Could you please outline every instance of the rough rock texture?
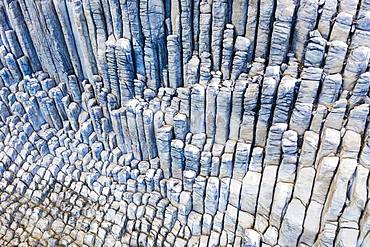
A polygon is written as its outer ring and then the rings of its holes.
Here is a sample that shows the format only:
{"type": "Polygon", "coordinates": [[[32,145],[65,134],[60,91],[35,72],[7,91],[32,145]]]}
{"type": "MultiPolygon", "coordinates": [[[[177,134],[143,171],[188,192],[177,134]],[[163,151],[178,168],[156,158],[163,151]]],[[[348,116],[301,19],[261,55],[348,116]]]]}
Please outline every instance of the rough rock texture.
{"type": "Polygon", "coordinates": [[[370,132],[369,123],[370,0],[364,0],[99,0],[2,0],[0,4],[0,246],[249,246],[370,246],[370,132]]]}

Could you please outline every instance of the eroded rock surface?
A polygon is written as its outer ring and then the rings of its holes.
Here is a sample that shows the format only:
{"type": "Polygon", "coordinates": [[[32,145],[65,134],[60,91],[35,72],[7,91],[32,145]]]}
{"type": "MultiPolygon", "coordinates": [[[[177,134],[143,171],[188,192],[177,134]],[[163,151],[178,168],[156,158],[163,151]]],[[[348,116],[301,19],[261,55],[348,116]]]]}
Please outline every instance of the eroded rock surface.
{"type": "Polygon", "coordinates": [[[280,0],[274,1],[234,0],[7,0],[0,2],[0,246],[287,246],[370,246],[370,201],[369,180],[370,158],[369,98],[370,74],[370,0],[280,0]]]}

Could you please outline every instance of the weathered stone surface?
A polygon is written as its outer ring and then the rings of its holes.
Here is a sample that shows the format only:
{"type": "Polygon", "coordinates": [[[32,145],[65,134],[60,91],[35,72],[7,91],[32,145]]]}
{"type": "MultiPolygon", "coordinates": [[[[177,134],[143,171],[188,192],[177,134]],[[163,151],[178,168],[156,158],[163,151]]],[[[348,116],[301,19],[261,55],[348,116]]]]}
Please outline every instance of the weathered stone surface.
{"type": "Polygon", "coordinates": [[[0,10],[0,246],[307,246],[366,246],[370,244],[369,195],[370,134],[369,119],[370,0],[344,0],[279,0],[275,1],[179,0],[47,0],[35,1],[1,1],[0,10]]]}
{"type": "Polygon", "coordinates": [[[300,2],[299,7],[297,13],[297,23],[296,23],[293,35],[293,50],[297,59],[301,60],[303,56],[303,53],[306,39],[309,32],[312,31],[315,26],[317,17],[318,4],[318,0],[304,0],[306,1],[300,2]]]}
{"type": "Polygon", "coordinates": [[[258,119],[256,125],[256,131],[255,135],[256,141],[256,145],[261,147],[265,146],[268,132],[267,133],[268,126],[268,122],[270,121],[274,100],[274,96],[276,92],[277,88],[277,82],[274,78],[270,77],[265,77],[262,87],[261,92],[261,104],[260,109],[258,113],[258,119]]]}
{"type": "Polygon", "coordinates": [[[350,54],[346,65],[343,74],[343,88],[347,90],[352,90],[356,81],[362,73],[364,73],[366,69],[366,66],[370,58],[370,49],[366,47],[358,47],[354,49],[353,49],[350,54]]]}
{"type": "Polygon", "coordinates": [[[211,51],[213,63],[213,69],[216,71],[220,70],[221,64],[221,52],[223,33],[227,21],[228,5],[228,4],[226,0],[215,0],[212,4],[212,32],[210,36],[211,36],[211,51]]]}
{"type": "Polygon", "coordinates": [[[278,229],[280,228],[281,223],[281,219],[284,214],[289,202],[293,192],[294,183],[296,175],[297,151],[297,143],[298,137],[295,131],[290,130],[283,133],[282,148],[283,152],[282,159],[278,172],[276,186],[276,193],[275,191],[270,216],[270,224],[278,229]]]}
{"type": "Polygon", "coordinates": [[[218,203],[219,197],[220,195],[219,194],[220,188],[219,190],[220,183],[219,179],[216,177],[210,177],[208,180],[206,189],[205,206],[205,212],[209,214],[214,215],[216,214],[218,203]]]}
{"type": "Polygon", "coordinates": [[[231,92],[230,88],[226,87],[221,87],[219,93],[217,97],[217,107],[216,122],[215,139],[216,143],[223,144],[225,144],[229,135],[229,128],[228,128],[230,120],[231,108],[231,92]]]}
{"type": "Polygon", "coordinates": [[[243,79],[240,79],[236,81],[233,92],[232,99],[232,108],[230,118],[230,128],[229,139],[238,140],[241,121],[242,121],[243,105],[244,96],[247,85],[247,81],[243,79]]]}
{"type": "Polygon", "coordinates": [[[283,0],[279,0],[276,4],[275,16],[276,20],[274,21],[273,26],[271,37],[270,51],[269,58],[269,65],[278,65],[282,64],[286,57],[288,52],[288,46],[291,35],[291,30],[294,12],[296,7],[296,1],[287,0],[289,1],[283,0]]]}
{"type": "Polygon", "coordinates": [[[334,175],[334,171],[335,171],[338,165],[338,157],[324,157],[318,167],[317,173],[316,175],[312,192],[311,201],[308,206],[304,223],[303,228],[303,233],[301,236],[299,241],[306,244],[313,244],[320,227],[320,219],[313,216],[321,213],[323,209],[325,200],[330,186],[331,181],[334,175]]]}
{"type": "Polygon", "coordinates": [[[202,85],[198,84],[192,88],[191,93],[191,98],[190,117],[191,119],[190,130],[193,134],[202,133],[206,132],[205,131],[205,89],[202,85]]]}
{"type": "Polygon", "coordinates": [[[252,142],[254,138],[254,127],[257,116],[257,110],[258,112],[257,103],[259,95],[259,85],[256,83],[249,85],[244,95],[244,109],[242,122],[240,127],[239,138],[245,141],[246,142],[252,142]]]}

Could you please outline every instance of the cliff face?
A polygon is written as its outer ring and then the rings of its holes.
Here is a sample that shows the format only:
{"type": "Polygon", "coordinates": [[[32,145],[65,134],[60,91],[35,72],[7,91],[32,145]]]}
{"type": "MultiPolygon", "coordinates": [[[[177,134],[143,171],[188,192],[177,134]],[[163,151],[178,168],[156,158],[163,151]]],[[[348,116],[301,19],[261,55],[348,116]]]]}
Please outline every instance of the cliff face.
{"type": "Polygon", "coordinates": [[[0,5],[0,246],[317,246],[370,246],[370,203],[369,199],[370,139],[369,116],[370,0],[183,0],[1,0],[0,5]]]}

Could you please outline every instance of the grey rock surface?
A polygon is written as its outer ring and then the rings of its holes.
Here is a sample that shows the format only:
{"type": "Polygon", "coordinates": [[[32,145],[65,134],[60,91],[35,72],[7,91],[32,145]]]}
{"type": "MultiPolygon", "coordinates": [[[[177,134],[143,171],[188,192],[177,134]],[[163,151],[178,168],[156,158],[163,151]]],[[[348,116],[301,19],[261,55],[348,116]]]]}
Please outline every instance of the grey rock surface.
{"type": "Polygon", "coordinates": [[[249,246],[370,246],[370,205],[369,201],[370,135],[369,120],[370,0],[279,0],[275,1],[235,0],[7,0],[0,3],[0,246],[249,246]]]}

